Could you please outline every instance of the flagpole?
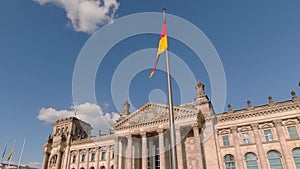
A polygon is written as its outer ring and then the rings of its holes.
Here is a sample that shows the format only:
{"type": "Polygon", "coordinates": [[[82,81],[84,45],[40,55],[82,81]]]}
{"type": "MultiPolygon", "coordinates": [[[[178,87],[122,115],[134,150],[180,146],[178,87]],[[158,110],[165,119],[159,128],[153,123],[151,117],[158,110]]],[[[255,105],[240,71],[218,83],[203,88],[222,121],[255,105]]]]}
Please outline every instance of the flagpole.
{"type": "MultiPolygon", "coordinates": [[[[9,169],[11,162],[11,161],[13,154],[12,154],[8,162],[8,167],[7,165],[6,169],[9,169]]],[[[14,141],[13,148],[14,149],[16,141],[15,139],[14,141]]],[[[13,153],[12,150],[11,152],[13,153]]],[[[14,151],[15,150],[13,150],[13,151],[14,151]]]]}
{"type": "Polygon", "coordinates": [[[22,147],[21,154],[19,158],[18,165],[17,169],[19,169],[19,168],[23,154],[24,148],[26,142],[26,138],[25,137],[22,147]]]}
{"type": "Polygon", "coordinates": [[[0,163],[1,165],[3,163],[3,159],[5,155],[6,151],[7,143],[6,141],[4,148],[1,158],[1,162],[0,163]]]}
{"type": "MultiPolygon", "coordinates": [[[[168,94],[169,110],[170,128],[171,149],[171,168],[173,169],[177,169],[177,160],[176,143],[175,129],[174,118],[173,107],[172,90],[171,84],[170,67],[169,60],[168,49],[166,49],[166,60],[167,72],[168,90],[168,94]]],[[[163,11],[164,21],[166,24],[166,9],[164,7],[163,11]]]]}

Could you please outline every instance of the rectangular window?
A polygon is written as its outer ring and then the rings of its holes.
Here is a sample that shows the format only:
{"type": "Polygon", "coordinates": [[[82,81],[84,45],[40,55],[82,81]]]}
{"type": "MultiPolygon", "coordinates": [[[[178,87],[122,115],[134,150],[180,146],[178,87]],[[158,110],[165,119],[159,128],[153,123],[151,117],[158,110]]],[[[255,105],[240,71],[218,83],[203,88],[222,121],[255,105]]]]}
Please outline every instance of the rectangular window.
{"type": "Polygon", "coordinates": [[[106,152],[102,152],[101,155],[101,160],[106,160],[106,152]]]}
{"type": "Polygon", "coordinates": [[[92,153],[91,156],[91,161],[95,161],[95,153],[92,153]]]}
{"type": "Polygon", "coordinates": [[[72,161],[72,163],[75,163],[76,161],[76,155],[74,155],[72,161]]]}
{"type": "Polygon", "coordinates": [[[295,139],[299,138],[296,127],[294,126],[290,126],[292,127],[287,127],[289,134],[289,135],[291,139],[295,139]]]}
{"type": "Polygon", "coordinates": [[[273,139],[273,138],[271,129],[266,129],[268,130],[264,130],[265,141],[269,142],[274,140],[273,139]]]}
{"type": "Polygon", "coordinates": [[[84,162],[85,160],[85,154],[82,154],[81,162],[84,162]]]}
{"type": "Polygon", "coordinates": [[[250,144],[250,136],[248,132],[244,133],[242,133],[243,143],[246,144],[250,144]]]}
{"type": "Polygon", "coordinates": [[[223,137],[222,135],[223,142],[223,146],[229,146],[230,145],[229,136],[228,135],[224,135],[223,137]]]}

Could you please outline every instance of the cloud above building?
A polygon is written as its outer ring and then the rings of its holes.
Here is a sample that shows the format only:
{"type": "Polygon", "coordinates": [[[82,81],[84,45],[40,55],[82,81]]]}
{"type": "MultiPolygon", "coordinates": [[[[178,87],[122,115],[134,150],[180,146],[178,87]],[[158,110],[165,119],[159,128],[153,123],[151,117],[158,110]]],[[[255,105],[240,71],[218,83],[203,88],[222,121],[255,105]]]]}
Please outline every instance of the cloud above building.
{"type": "Polygon", "coordinates": [[[119,7],[119,3],[115,0],[32,0],[35,2],[39,3],[40,5],[51,4],[52,4],[64,9],[66,11],[66,15],[70,22],[70,24],[75,31],[88,33],[92,33],[96,31],[99,27],[99,26],[112,22],[115,17],[117,11],[119,7]]]}
{"type": "MultiPolygon", "coordinates": [[[[107,113],[103,112],[101,107],[99,105],[91,103],[85,103],[76,106],[76,117],[90,124],[93,128],[92,134],[95,135],[97,134],[99,130],[100,130],[107,133],[111,125],[115,124],[116,120],[120,117],[118,113],[113,112],[111,113],[107,113]]],[[[58,110],[54,108],[50,107],[48,108],[44,108],[40,109],[39,113],[36,118],[48,124],[51,124],[58,120],[74,116],[74,110],[58,110]]]]}

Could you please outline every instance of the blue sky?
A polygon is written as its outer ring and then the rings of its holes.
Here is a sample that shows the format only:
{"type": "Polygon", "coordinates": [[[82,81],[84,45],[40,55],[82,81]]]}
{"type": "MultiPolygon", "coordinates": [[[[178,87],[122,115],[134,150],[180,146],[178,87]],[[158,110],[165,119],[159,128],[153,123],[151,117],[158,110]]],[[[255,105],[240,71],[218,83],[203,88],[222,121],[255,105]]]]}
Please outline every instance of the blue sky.
{"type": "MultiPolygon", "coordinates": [[[[9,150],[15,138],[17,142],[16,151],[12,160],[17,161],[20,152],[23,139],[27,138],[23,159],[24,163],[35,162],[41,162],[43,157],[43,151],[42,147],[53,127],[44,121],[40,121],[37,117],[42,108],[53,108],[53,113],[62,110],[70,110],[73,103],[72,94],[72,79],[74,67],[79,53],[91,34],[75,29],[66,15],[66,11],[61,7],[50,3],[43,5],[30,0],[1,0],[0,5],[0,96],[1,114],[0,135],[0,153],[6,141],[8,142],[9,150]]],[[[226,105],[230,102],[235,110],[246,106],[246,101],[250,99],[253,105],[265,104],[269,95],[273,96],[274,101],[286,100],[291,98],[290,92],[294,90],[300,94],[298,85],[300,72],[299,65],[300,57],[300,1],[265,0],[239,1],[235,0],[219,1],[209,1],[197,0],[176,2],[156,0],[148,1],[132,0],[130,1],[119,1],[119,6],[115,14],[116,19],[131,14],[142,12],[160,12],[163,7],[167,7],[167,12],[185,19],[198,27],[210,40],[218,52],[226,73],[227,91],[226,105]]],[[[135,36],[127,39],[114,46],[104,59],[97,72],[95,91],[98,103],[104,113],[116,112],[123,105],[114,105],[110,91],[110,84],[113,72],[120,62],[133,52],[147,48],[156,48],[159,36],[148,34],[135,36]]],[[[128,92],[135,108],[147,103],[150,90],[158,88],[164,91],[166,90],[165,81],[163,72],[158,71],[155,79],[148,80],[150,69],[140,72],[132,81],[128,92]]],[[[189,48],[182,43],[170,38],[170,51],[178,55],[193,71],[197,80],[203,81],[206,86],[208,96],[210,96],[210,90],[209,78],[203,65],[189,48]]],[[[174,104],[181,104],[177,98],[180,85],[174,82],[174,104]]],[[[187,32],[185,36],[194,36],[187,32]]],[[[190,93],[192,97],[196,93],[190,93]]]]}

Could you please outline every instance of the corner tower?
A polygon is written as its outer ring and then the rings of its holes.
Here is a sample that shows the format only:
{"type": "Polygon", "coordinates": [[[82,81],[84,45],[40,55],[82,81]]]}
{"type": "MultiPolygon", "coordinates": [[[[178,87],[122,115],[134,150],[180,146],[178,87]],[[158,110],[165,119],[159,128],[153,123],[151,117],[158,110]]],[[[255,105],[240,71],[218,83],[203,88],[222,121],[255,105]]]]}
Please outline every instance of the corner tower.
{"type": "Polygon", "coordinates": [[[71,118],[68,118],[56,121],[53,125],[53,129],[52,134],[49,135],[48,140],[46,144],[44,144],[44,156],[42,169],[66,169],[70,160],[68,155],[70,152],[71,141],[78,140],[87,138],[91,136],[91,133],[92,127],[87,123],[74,117],[69,117],[71,118]]]}

